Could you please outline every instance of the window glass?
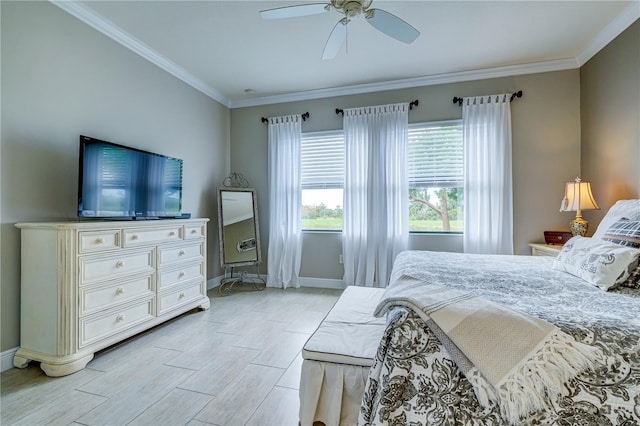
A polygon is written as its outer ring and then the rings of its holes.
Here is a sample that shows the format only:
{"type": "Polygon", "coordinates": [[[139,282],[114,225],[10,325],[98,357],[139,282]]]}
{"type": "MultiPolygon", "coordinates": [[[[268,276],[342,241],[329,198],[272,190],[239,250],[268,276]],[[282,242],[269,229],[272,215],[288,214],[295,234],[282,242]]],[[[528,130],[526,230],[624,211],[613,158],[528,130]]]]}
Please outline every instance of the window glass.
{"type": "Polygon", "coordinates": [[[328,132],[302,133],[301,150],[302,223],[302,230],[342,230],[343,219],[344,155],[344,137],[342,131],[332,131],[328,132]]]}
{"type": "Polygon", "coordinates": [[[414,124],[409,127],[408,155],[409,167],[409,231],[438,232],[462,232],[464,227],[463,217],[463,159],[462,124],[460,120],[414,124]]]}

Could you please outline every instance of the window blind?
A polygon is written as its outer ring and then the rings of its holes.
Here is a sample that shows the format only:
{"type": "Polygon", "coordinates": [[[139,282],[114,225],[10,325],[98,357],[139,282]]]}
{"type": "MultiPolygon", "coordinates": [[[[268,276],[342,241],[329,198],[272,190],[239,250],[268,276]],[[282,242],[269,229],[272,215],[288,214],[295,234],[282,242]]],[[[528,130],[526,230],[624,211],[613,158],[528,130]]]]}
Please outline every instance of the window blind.
{"type": "Polygon", "coordinates": [[[301,183],[302,189],[314,189],[343,188],[344,182],[344,136],[342,131],[333,131],[329,132],[320,132],[306,133],[302,134],[301,145],[301,183]]]}
{"type": "Polygon", "coordinates": [[[127,153],[121,149],[109,146],[99,146],[96,156],[100,178],[98,180],[103,186],[111,188],[124,187],[128,186],[127,178],[130,174],[130,168],[134,166],[128,160],[127,153]]]}
{"type": "Polygon", "coordinates": [[[463,186],[463,158],[462,125],[461,119],[450,121],[425,123],[409,125],[408,138],[409,186],[413,188],[428,187],[454,187],[463,186]]]}

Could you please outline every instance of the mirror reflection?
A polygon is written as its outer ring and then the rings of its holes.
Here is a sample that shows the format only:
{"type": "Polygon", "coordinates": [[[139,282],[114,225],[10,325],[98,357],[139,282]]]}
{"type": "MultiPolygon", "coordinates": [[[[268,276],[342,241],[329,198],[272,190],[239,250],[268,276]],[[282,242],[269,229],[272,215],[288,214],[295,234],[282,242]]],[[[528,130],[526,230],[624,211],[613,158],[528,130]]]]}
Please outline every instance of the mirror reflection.
{"type": "Polygon", "coordinates": [[[220,253],[222,266],[238,266],[259,264],[261,259],[255,190],[250,188],[218,188],[218,208],[220,239],[220,253]]]}

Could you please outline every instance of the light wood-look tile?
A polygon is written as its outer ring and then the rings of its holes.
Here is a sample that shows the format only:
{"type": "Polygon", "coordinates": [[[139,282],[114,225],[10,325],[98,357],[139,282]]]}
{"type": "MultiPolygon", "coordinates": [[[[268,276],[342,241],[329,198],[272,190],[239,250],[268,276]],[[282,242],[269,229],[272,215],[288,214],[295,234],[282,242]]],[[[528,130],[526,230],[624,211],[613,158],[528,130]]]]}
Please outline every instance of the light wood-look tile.
{"type": "Polygon", "coordinates": [[[201,410],[212,400],[212,396],[180,389],[172,389],[166,396],[162,398],[132,421],[133,424],[143,426],[147,425],[151,426],[162,425],[182,425],[186,424],[201,410]]]}
{"type": "Polygon", "coordinates": [[[251,349],[232,347],[212,349],[212,355],[209,362],[195,374],[192,375],[179,385],[180,388],[212,395],[218,395],[236,380],[244,370],[259,353],[259,351],[251,349]]]}
{"type": "Polygon", "coordinates": [[[107,401],[79,418],[78,422],[87,425],[126,425],[153,405],[195,372],[189,370],[166,366],[162,366],[141,370],[135,372],[128,370],[129,375],[120,375],[116,381],[112,377],[104,378],[108,385],[102,385],[98,379],[96,386],[86,385],[80,389],[108,397],[107,401]],[[115,382],[120,381],[119,387],[115,382]]]}
{"type": "Polygon", "coordinates": [[[253,425],[278,426],[297,425],[299,405],[298,392],[302,359],[300,351],[307,339],[340,296],[341,291],[309,288],[255,291],[250,288],[244,288],[227,297],[220,297],[216,289],[209,291],[211,307],[208,311],[192,311],[98,353],[85,369],[68,376],[57,378],[46,377],[35,362],[25,369],[12,369],[0,374],[0,422],[1,426],[22,424],[29,425],[45,424],[85,426],[95,424],[181,426],[230,426],[253,425]]]}
{"type": "Polygon", "coordinates": [[[44,401],[59,402],[63,396],[72,390],[92,381],[102,373],[86,369],[65,377],[55,378],[48,377],[35,365],[24,370],[12,369],[3,373],[1,379],[1,394],[0,405],[2,410],[0,414],[0,424],[5,425],[15,424],[21,419],[36,411],[44,401]]]}
{"type": "Polygon", "coordinates": [[[46,399],[40,402],[36,410],[29,410],[29,414],[14,422],[7,418],[5,424],[11,424],[28,426],[39,425],[66,425],[71,423],[76,419],[84,415],[107,400],[107,398],[75,390],[72,390],[59,395],[54,400],[46,399]]]}
{"type": "Polygon", "coordinates": [[[301,353],[299,353],[294,360],[287,369],[279,381],[278,380],[277,386],[298,390],[299,388],[303,358],[301,353]]]}
{"type": "Polygon", "coordinates": [[[275,386],[267,396],[264,401],[245,425],[256,426],[274,425],[283,426],[298,426],[299,396],[296,390],[275,386]]]}
{"type": "Polygon", "coordinates": [[[264,348],[260,352],[260,353],[252,362],[257,364],[285,369],[291,364],[303,347],[311,334],[294,333],[290,332],[284,332],[275,338],[264,348]]]}
{"type": "Polygon", "coordinates": [[[271,367],[249,364],[232,383],[225,387],[220,394],[199,413],[195,416],[196,420],[222,425],[241,425],[246,423],[283,374],[284,370],[271,367]]]}

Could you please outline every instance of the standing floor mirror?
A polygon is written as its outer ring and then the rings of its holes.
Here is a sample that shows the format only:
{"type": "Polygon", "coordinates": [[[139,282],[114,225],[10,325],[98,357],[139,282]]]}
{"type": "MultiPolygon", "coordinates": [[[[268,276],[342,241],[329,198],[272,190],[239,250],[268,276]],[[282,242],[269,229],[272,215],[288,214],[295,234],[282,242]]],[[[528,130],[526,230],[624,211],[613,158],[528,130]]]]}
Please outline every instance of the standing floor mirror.
{"type": "Polygon", "coordinates": [[[267,284],[259,275],[259,267],[261,260],[260,240],[256,193],[253,188],[225,186],[217,188],[218,202],[218,212],[220,261],[225,273],[219,287],[220,294],[224,296],[230,294],[234,286],[249,282],[258,290],[263,290],[267,284]],[[249,276],[245,270],[238,271],[237,267],[255,266],[258,272],[249,276]]]}

